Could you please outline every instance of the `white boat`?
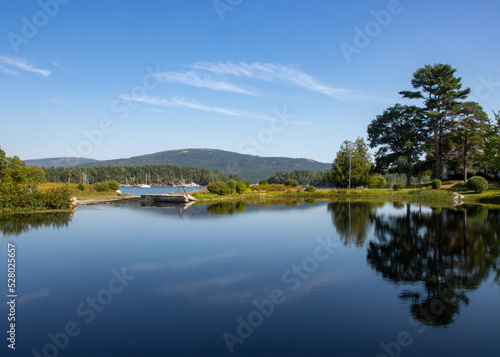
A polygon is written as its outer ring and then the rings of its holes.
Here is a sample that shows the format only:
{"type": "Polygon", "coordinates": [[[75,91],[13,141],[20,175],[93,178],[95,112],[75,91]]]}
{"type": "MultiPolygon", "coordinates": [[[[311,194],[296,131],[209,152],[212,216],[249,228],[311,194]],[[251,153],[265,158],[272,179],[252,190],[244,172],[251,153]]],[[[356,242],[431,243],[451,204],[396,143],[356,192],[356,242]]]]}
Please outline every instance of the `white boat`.
{"type": "Polygon", "coordinates": [[[201,186],[193,182],[192,182],[188,184],[185,184],[182,186],[187,187],[199,187],[201,186]]]}
{"type": "Polygon", "coordinates": [[[143,184],[140,184],[139,187],[144,188],[150,188],[151,186],[147,184],[148,180],[147,178],[147,174],[146,172],[145,181],[147,183],[143,184]]]}

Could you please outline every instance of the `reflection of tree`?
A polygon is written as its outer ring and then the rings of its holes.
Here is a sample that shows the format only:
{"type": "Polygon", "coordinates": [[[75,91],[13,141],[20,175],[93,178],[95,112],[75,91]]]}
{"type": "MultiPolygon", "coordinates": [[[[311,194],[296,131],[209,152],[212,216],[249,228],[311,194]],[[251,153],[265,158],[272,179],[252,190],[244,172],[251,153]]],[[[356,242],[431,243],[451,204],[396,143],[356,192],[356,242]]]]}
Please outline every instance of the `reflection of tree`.
{"type": "Polygon", "coordinates": [[[500,239],[498,235],[499,211],[488,210],[484,207],[464,207],[459,210],[446,209],[436,210],[424,215],[421,211],[411,211],[408,204],[405,215],[376,216],[374,225],[378,242],[370,242],[367,254],[367,259],[370,265],[385,278],[394,282],[421,283],[424,292],[414,289],[404,290],[399,298],[411,302],[411,313],[415,319],[427,325],[444,326],[453,322],[453,317],[460,312],[460,306],[469,302],[465,292],[476,289],[499,264],[500,250],[500,239]]]}
{"type": "Polygon", "coordinates": [[[386,203],[376,202],[362,202],[340,201],[338,202],[333,202],[328,204],[328,210],[331,214],[333,223],[344,244],[348,246],[354,244],[358,247],[362,247],[366,239],[369,230],[376,215],[377,208],[381,207],[386,203]]]}
{"type": "Polygon", "coordinates": [[[222,202],[211,204],[209,205],[207,209],[209,214],[218,215],[223,215],[227,214],[234,215],[235,213],[244,212],[246,209],[246,205],[243,201],[239,201],[237,202],[222,202]]]}
{"type": "Polygon", "coordinates": [[[0,230],[3,236],[12,236],[19,235],[28,231],[42,227],[59,228],[68,226],[71,221],[72,213],[66,212],[52,212],[50,213],[39,213],[25,214],[5,215],[7,216],[0,215],[0,230]]]}

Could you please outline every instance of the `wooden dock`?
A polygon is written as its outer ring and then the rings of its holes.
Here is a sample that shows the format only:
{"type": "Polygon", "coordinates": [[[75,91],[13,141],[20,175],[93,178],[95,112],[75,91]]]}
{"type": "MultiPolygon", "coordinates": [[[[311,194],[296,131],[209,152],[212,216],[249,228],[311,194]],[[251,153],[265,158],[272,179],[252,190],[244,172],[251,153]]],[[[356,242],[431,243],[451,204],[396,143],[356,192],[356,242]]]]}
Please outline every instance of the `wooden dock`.
{"type": "Polygon", "coordinates": [[[176,193],[174,194],[147,194],[141,195],[141,202],[164,203],[186,203],[196,201],[195,198],[187,194],[176,193]]]}

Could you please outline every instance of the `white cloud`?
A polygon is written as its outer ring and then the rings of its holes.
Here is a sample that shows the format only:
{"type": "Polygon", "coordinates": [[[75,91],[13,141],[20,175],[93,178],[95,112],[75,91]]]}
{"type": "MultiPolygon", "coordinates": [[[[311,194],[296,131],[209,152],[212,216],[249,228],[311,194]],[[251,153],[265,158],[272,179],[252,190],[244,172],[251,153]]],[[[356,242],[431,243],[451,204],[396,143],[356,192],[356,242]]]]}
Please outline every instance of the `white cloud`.
{"type": "Polygon", "coordinates": [[[200,62],[191,66],[191,68],[204,71],[207,71],[216,75],[226,76],[230,76],[260,80],[271,82],[280,81],[291,83],[299,87],[322,93],[326,95],[342,99],[349,95],[350,91],[345,89],[328,86],[321,83],[313,77],[303,72],[292,66],[287,66],[271,63],[254,63],[250,64],[246,63],[218,62],[200,62]]]}
{"type": "Polygon", "coordinates": [[[44,76],[49,76],[52,72],[49,70],[35,68],[31,63],[30,65],[25,58],[9,56],[0,55],[0,71],[7,74],[14,75],[19,75],[17,70],[21,70],[29,72],[37,73],[44,76]]]}
{"type": "Polygon", "coordinates": [[[186,72],[164,72],[158,73],[154,76],[159,80],[166,82],[183,84],[192,86],[213,89],[211,90],[225,91],[237,93],[253,95],[253,93],[236,85],[223,81],[213,79],[206,76],[201,76],[193,71],[186,72]]]}
{"type": "Polygon", "coordinates": [[[228,115],[241,117],[242,115],[232,111],[222,108],[213,106],[209,106],[204,104],[189,100],[184,98],[174,97],[170,99],[164,99],[156,97],[150,96],[138,97],[134,97],[127,95],[121,95],[120,98],[124,100],[135,102],[166,107],[186,107],[199,110],[219,113],[228,115]]]}

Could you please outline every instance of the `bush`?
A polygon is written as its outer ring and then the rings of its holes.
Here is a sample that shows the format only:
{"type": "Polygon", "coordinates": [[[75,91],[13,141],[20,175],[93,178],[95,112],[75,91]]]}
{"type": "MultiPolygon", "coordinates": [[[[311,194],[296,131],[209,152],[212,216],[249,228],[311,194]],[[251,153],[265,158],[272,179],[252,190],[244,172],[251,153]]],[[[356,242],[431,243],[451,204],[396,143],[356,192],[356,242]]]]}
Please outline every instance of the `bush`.
{"type": "Polygon", "coordinates": [[[375,175],[370,178],[370,181],[368,185],[369,188],[382,188],[387,186],[387,182],[385,178],[383,176],[377,175],[375,175]]]}
{"type": "Polygon", "coordinates": [[[226,183],[217,181],[215,182],[208,183],[207,190],[211,193],[219,195],[223,195],[230,194],[231,190],[226,183]]]}
{"type": "Polygon", "coordinates": [[[260,182],[259,180],[259,185],[268,185],[269,184],[267,180],[261,180],[260,182]]]}
{"type": "Polygon", "coordinates": [[[235,189],[238,194],[242,194],[246,189],[246,185],[245,182],[237,182],[236,185],[235,189]]]}
{"type": "Polygon", "coordinates": [[[244,182],[244,183],[246,187],[246,188],[250,188],[250,183],[247,181],[244,182]]]}
{"type": "Polygon", "coordinates": [[[297,180],[292,179],[288,179],[287,181],[286,179],[285,185],[288,186],[293,187],[297,187],[299,184],[297,180]]]}
{"type": "Polygon", "coordinates": [[[316,190],[317,189],[313,186],[309,186],[303,191],[308,192],[315,192],[316,190]]]}
{"type": "Polygon", "coordinates": [[[397,182],[395,183],[394,183],[392,187],[394,191],[398,191],[402,190],[405,186],[405,184],[401,182],[397,182]]]}
{"type": "Polygon", "coordinates": [[[474,176],[468,180],[466,185],[468,189],[473,190],[477,193],[481,193],[487,191],[488,189],[488,183],[486,179],[482,177],[478,176],[474,176]]]}
{"type": "Polygon", "coordinates": [[[109,188],[114,191],[115,191],[119,190],[119,186],[120,187],[118,182],[114,180],[110,180],[108,183],[109,188]]]}
{"type": "Polygon", "coordinates": [[[77,189],[81,191],[84,191],[86,188],[84,184],[80,183],[77,185],[77,189]]]}
{"type": "Polygon", "coordinates": [[[97,182],[99,183],[95,183],[94,186],[96,190],[96,191],[101,192],[106,192],[110,190],[109,185],[107,183],[103,182],[97,182]]]}
{"type": "Polygon", "coordinates": [[[236,183],[233,181],[229,181],[226,183],[229,188],[232,191],[230,192],[234,192],[236,188],[236,183]]]}
{"type": "Polygon", "coordinates": [[[442,184],[441,180],[437,179],[431,182],[431,185],[433,189],[439,189],[442,185],[442,184]]]}

